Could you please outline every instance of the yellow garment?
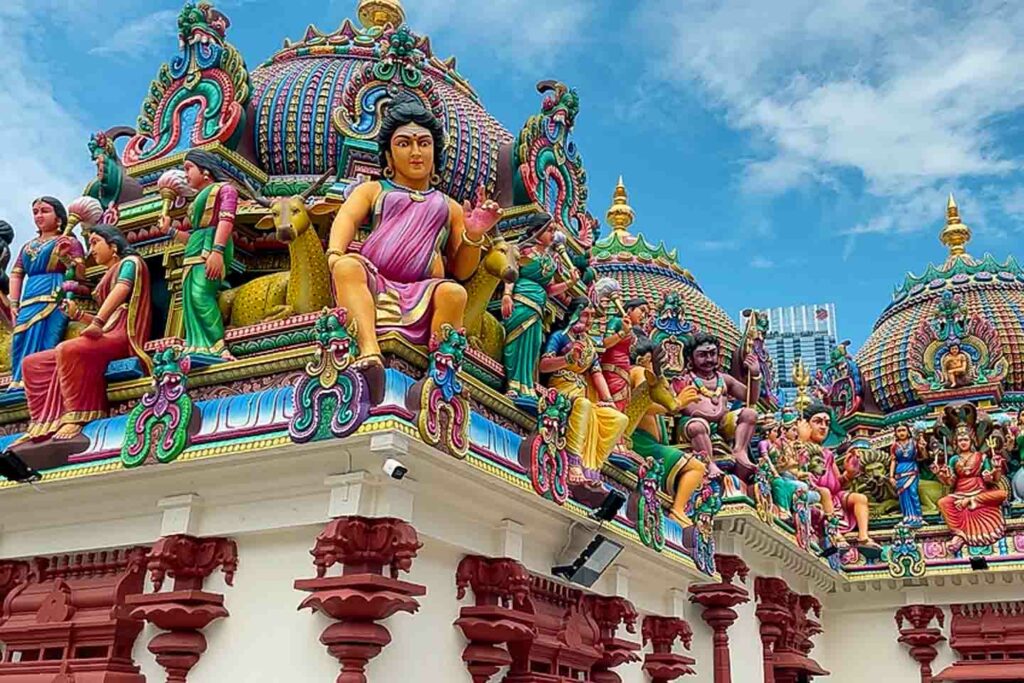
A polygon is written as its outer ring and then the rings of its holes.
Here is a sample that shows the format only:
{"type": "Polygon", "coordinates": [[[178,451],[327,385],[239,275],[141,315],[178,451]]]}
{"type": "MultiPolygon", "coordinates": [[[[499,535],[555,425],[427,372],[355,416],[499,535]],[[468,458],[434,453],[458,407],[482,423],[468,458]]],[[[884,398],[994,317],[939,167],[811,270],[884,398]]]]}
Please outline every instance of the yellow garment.
{"type": "Polygon", "coordinates": [[[567,431],[567,446],[569,451],[579,456],[585,469],[600,471],[604,463],[625,432],[628,422],[627,416],[612,407],[599,406],[595,389],[587,382],[583,381],[580,375],[567,372],[558,372],[551,378],[550,387],[573,400],[567,431]]]}

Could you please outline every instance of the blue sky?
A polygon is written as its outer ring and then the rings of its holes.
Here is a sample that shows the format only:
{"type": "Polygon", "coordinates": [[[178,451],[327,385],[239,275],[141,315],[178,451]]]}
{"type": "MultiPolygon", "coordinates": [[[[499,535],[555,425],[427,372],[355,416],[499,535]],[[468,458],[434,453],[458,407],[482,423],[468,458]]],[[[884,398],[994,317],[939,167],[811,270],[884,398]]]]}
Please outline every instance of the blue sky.
{"type": "MultiPolygon", "coordinates": [[[[938,240],[947,192],[955,191],[965,221],[976,233],[969,250],[1004,257],[1015,250],[1024,214],[1021,131],[1024,96],[1024,3],[899,0],[692,0],[404,0],[413,30],[429,35],[438,54],[453,54],[489,109],[513,132],[537,109],[536,81],[555,77],[578,89],[583,104],[575,133],[590,177],[591,211],[602,217],[619,173],[624,176],[638,218],[634,229],[678,247],[681,263],[693,271],[708,294],[733,315],[741,308],[835,301],[840,334],[859,346],[905,272],[945,258],[938,240]]],[[[44,192],[72,200],[92,174],[85,145],[90,131],[135,121],[143,96],[160,63],[176,53],[175,18],[180,2],[127,0],[5,0],[0,6],[0,93],[0,215],[12,222],[22,238],[30,234],[29,199],[44,192]]],[[[356,0],[224,0],[216,4],[233,19],[229,36],[253,68],[311,22],[328,31],[354,12],[356,0]]]]}

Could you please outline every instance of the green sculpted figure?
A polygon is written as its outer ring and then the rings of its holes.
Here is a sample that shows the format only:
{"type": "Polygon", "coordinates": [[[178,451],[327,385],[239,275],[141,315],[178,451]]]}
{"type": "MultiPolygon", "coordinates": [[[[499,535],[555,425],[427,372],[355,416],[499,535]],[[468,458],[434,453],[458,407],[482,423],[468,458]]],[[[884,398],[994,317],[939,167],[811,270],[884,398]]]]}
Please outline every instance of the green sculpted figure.
{"type": "Polygon", "coordinates": [[[171,228],[169,216],[164,218],[165,228],[172,238],[185,243],[182,295],[185,336],[185,354],[194,361],[204,362],[233,359],[224,342],[224,324],[218,302],[218,294],[232,262],[234,250],[232,236],[239,193],[226,178],[213,154],[200,150],[191,150],[185,157],[184,170],[189,186],[197,192],[187,213],[188,231],[171,228]]]}

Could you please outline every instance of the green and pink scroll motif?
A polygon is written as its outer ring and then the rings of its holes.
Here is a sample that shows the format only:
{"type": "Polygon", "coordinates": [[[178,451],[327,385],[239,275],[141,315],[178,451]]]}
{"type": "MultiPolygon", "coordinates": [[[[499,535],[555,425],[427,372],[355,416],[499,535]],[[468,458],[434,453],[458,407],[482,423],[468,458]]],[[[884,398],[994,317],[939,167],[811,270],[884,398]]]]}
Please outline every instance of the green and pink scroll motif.
{"type": "Polygon", "coordinates": [[[314,325],[314,358],[305,366],[305,375],[296,381],[293,394],[293,413],[289,423],[289,436],[296,444],[333,438],[343,438],[355,432],[367,419],[371,401],[370,392],[365,375],[351,366],[359,351],[353,334],[348,325],[347,312],[343,307],[331,310],[325,309],[314,325]]]}
{"type": "Polygon", "coordinates": [[[919,578],[924,576],[926,572],[926,564],[919,545],[915,539],[913,529],[901,522],[894,527],[892,542],[884,548],[883,554],[890,576],[897,579],[908,578],[919,578]]]}
{"type": "Polygon", "coordinates": [[[122,464],[128,468],[139,466],[152,457],[159,463],[170,463],[177,459],[186,448],[190,439],[200,428],[200,414],[187,393],[187,375],[190,368],[189,356],[182,357],[181,350],[175,347],[170,347],[159,352],[154,356],[153,385],[128,415],[126,437],[122,446],[121,457],[122,464]]]}
{"type": "Polygon", "coordinates": [[[226,31],[230,23],[226,16],[206,2],[186,4],[178,16],[178,31],[181,54],[162,66],[143,104],[137,123],[138,132],[129,140],[124,153],[124,162],[130,166],[202,145],[218,142],[231,149],[235,148],[245,128],[246,108],[252,90],[249,75],[244,60],[236,48],[226,41],[226,31]]]}
{"type": "Polygon", "coordinates": [[[714,518],[722,508],[721,488],[722,484],[718,479],[713,480],[705,478],[703,485],[695,492],[691,502],[694,526],[684,531],[684,540],[687,532],[692,534],[692,541],[690,545],[693,561],[699,570],[710,575],[716,571],[716,567],[714,557],[716,550],[713,532],[713,526],[714,518]]]}
{"type": "Polygon", "coordinates": [[[791,502],[792,524],[794,530],[795,540],[798,547],[803,550],[808,550],[812,538],[811,515],[811,506],[808,498],[810,493],[807,488],[799,488],[794,491],[791,502]]]}
{"type": "Polygon", "coordinates": [[[455,458],[465,458],[469,451],[470,406],[466,391],[458,375],[462,368],[467,341],[465,331],[444,323],[440,330],[432,336],[429,346],[430,356],[427,376],[409,388],[406,398],[407,408],[413,412],[421,438],[425,443],[447,452],[455,458]]]}
{"type": "Polygon", "coordinates": [[[514,150],[514,203],[518,205],[535,202],[545,209],[586,248],[594,242],[597,220],[585,209],[588,194],[586,173],[575,143],[569,138],[579,109],[579,97],[575,90],[555,81],[543,81],[537,84],[538,92],[545,94],[540,113],[529,118],[516,139],[514,150]]]}
{"type": "Polygon", "coordinates": [[[568,474],[569,458],[567,451],[567,426],[572,404],[568,397],[552,389],[538,385],[538,414],[536,431],[521,442],[519,454],[520,463],[529,471],[531,482],[536,493],[561,505],[569,498],[568,474]]]}
{"type": "Polygon", "coordinates": [[[636,530],[640,539],[643,544],[659,552],[663,550],[666,544],[664,511],[659,495],[663,478],[663,464],[661,460],[656,458],[648,458],[638,466],[638,494],[636,498],[637,512],[636,530]]]}

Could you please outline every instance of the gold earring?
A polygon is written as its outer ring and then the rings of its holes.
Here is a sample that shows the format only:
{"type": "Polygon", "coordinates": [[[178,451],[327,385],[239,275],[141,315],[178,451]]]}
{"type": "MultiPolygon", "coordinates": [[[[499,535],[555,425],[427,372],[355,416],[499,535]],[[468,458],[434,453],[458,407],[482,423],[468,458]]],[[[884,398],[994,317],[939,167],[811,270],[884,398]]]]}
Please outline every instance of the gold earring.
{"type": "Polygon", "coordinates": [[[442,181],[441,175],[434,173],[431,177],[430,182],[431,186],[435,187],[440,185],[442,181]]]}
{"type": "Polygon", "coordinates": [[[393,179],[395,174],[393,169],[389,166],[386,166],[383,171],[384,178],[389,179],[393,179]]]}

